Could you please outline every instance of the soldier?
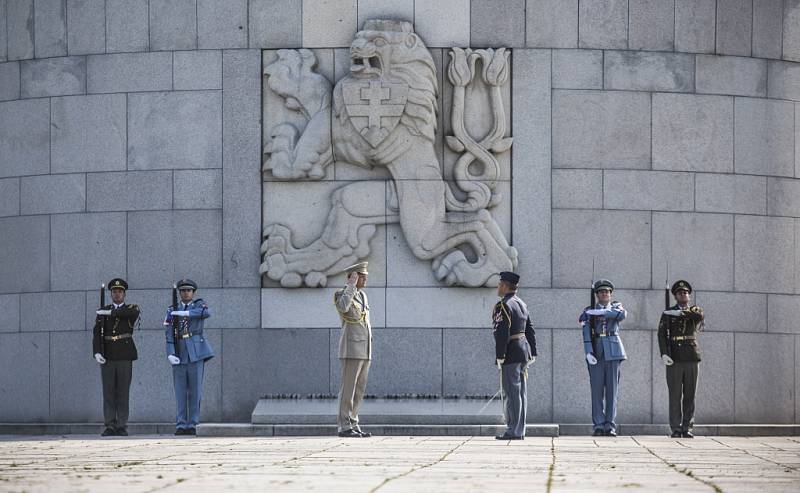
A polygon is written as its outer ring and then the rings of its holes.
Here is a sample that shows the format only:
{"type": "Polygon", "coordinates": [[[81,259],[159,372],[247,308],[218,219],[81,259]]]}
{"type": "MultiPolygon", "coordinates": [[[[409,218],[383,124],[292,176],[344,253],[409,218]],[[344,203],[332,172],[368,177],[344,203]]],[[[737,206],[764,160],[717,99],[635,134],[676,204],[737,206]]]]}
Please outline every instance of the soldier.
{"type": "Polygon", "coordinates": [[[358,411],[362,402],[366,386],[371,357],[372,343],[372,335],[369,314],[369,307],[367,297],[363,289],[366,284],[368,275],[368,262],[362,262],[346,268],[347,279],[345,288],[336,291],[334,295],[334,304],[341,319],[342,327],[338,354],[342,367],[342,380],[339,395],[339,411],[337,420],[339,437],[370,437],[372,433],[364,432],[359,427],[358,411]]]}
{"type": "Polygon", "coordinates": [[[196,435],[196,427],[199,423],[204,371],[204,363],[213,357],[214,353],[203,332],[204,320],[212,315],[208,306],[201,298],[193,299],[198,284],[188,278],[177,282],[177,288],[180,294],[180,300],[177,307],[170,306],[165,317],[167,358],[172,366],[174,387],[176,398],[176,428],[175,435],[196,435]],[[178,340],[173,336],[172,317],[179,317],[178,340]]]}
{"type": "Polygon", "coordinates": [[[593,436],[617,436],[616,414],[618,389],[621,362],[627,358],[619,333],[621,321],[626,318],[627,312],[619,302],[610,300],[614,287],[611,281],[603,279],[594,283],[593,289],[597,297],[596,306],[584,309],[579,318],[583,331],[584,348],[590,380],[592,409],[593,436]]]}
{"type": "Polygon", "coordinates": [[[492,315],[496,354],[496,365],[501,372],[501,391],[505,397],[505,405],[506,429],[503,435],[495,437],[499,440],[523,440],[525,435],[527,400],[527,367],[535,361],[537,353],[534,329],[525,303],[516,295],[520,276],[511,272],[501,272],[497,293],[502,298],[494,307],[492,315]]]}
{"type": "Polygon", "coordinates": [[[93,346],[94,358],[101,366],[101,374],[103,393],[103,406],[105,429],[100,436],[128,436],[127,425],[129,414],[129,391],[132,378],[132,363],[138,356],[133,337],[133,331],[140,314],[139,306],[124,303],[128,284],[121,277],[109,281],[112,303],[101,307],[96,313],[97,315],[93,330],[93,346]]]}
{"type": "Polygon", "coordinates": [[[697,333],[702,330],[704,319],[703,309],[695,305],[690,305],[692,288],[688,281],[680,280],[672,285],[671,291],[677,303],[663,312],[660,319],[658,330],[659,347],[662,360],[666,366],[666,375],[669,397],[669,420],[673,438],[693,438],[691,431],[694,422],[695,394],[701,357],[697,341],[697,333]]]}

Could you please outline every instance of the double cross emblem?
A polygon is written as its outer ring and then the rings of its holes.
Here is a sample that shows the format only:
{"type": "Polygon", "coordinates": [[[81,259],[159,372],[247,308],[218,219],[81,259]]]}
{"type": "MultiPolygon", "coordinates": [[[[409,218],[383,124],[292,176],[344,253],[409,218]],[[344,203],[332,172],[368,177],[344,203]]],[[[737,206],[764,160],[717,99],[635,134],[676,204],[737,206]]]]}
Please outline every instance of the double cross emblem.
{"type": "Polygon", "coordinates": [[[353,125],[373,148],[377,147],[391,132],[399,122],[405,108],[408,92],[408,86],[403,84],[384,82],[380,80],[363,81],[354,80],[345,84],[343,88],[343,96],[346,109],[353,125]]]}

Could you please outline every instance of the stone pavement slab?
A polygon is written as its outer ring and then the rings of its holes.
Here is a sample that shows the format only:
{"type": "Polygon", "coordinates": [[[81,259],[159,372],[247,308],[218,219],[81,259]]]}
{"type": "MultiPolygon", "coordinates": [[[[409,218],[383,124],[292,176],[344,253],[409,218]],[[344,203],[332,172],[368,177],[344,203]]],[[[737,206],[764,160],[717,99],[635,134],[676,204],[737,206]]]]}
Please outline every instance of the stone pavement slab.
{"type": "Polygon", "coordinates": [[[659,436],[639,436],[612,438],[576,437],[532,437],[520,442],[497,441],[490,437],[374,437],[370,439],[345,439],[326,437],[301,437],[194,438],[157,435],[103,439],[89,435],[62,437],[27,437],[0,435],[0,491],[124,491],[128,493],[158,491],[301,491],[391,492],[400,491],[484,491],[524,487],[525,491],[755,491],[797,491],[800,486],[800,439],[793,437],[703,437],[675,440],[659,436]]]}

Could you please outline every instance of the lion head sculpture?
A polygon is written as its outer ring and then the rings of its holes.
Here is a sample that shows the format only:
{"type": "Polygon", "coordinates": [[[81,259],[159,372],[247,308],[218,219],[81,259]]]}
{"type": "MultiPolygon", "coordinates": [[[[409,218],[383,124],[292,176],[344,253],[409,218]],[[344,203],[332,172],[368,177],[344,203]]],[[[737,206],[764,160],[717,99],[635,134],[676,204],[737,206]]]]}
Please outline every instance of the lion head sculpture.
{"type": "Polygon", "coordinates": [[[414,136],[421,136],[432,144],[435,138],[437,119],[437,103],[438,88],[436,69],[432,56],[409,22],[389,20],[370,20],[365,23],[364,29],[358,32],[350,48],[351,63],[349,73],[337,83],[334,92],[334,138],[336,158],[356,164],[369,167],[374,164],[385,164],[386,148],[397,144],[397,133],[404,130],[414,136]],[[397,108],[393,123],[386,124],[386,119],[378,118],[386,136],[380,144],[370,146],[355,134],[366,135],[366,122],[360,130],[354,122],[355,118],[365,116],[354,111],[355,106],[368,106],[372,104],[378,106],[386,104],[397,108]],[[357,105],[353,104],[352,97],[348,101],[347,86],[364,89],[369,82],[376,82],[387,97],[368,103],[364,100],[357,105]],[[402,101],[397,94],[403,94],[402,101]]]}

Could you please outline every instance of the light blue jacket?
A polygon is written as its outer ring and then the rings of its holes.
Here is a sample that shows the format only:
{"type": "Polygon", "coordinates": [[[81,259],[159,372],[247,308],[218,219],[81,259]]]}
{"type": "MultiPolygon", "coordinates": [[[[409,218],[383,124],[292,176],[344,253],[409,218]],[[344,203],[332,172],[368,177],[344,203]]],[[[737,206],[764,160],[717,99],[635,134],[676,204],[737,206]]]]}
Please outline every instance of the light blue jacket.
{"type": "MultiPolygon", "coordinates": [[[[166,347],[167,355],[177,355],[181,360],[181,364],[192,362],[208,360],[214,356],[213,350],[208,342],[204,333],[204,320],[211,316],[211,311],[207,304],[201,299],[194,299],[188,305],[189,317],[180,317],[180,334],[190,333],[191,337],[179,339],[176,344],[173,337],[172,318],[170,313],[174,310],[172,306],[168,307],[164,323],[166,327],[166,347]]],[[[184,304],[179,301],[179,308],[184,304]]]]}
{"type": "Polygon", "coordinates": [[[607,308],[598,303],[595,308],[605,310],[604,314],[591,317],[585,312],[591,308],[587,306],[578,318],[583,328],[583,336],[584,350],[586,354],[592,353],[599,359],[603,359],[607,361],[620,360],[626,360],[627,356],[619,334],[620,322],[626,318],[627,312],[619,302],[613,301],[607,308]],[[592,347],[590,323],[593,319],[596,334],[604,333],[608,335],[595,338],[595,346],[592,347]]]}

